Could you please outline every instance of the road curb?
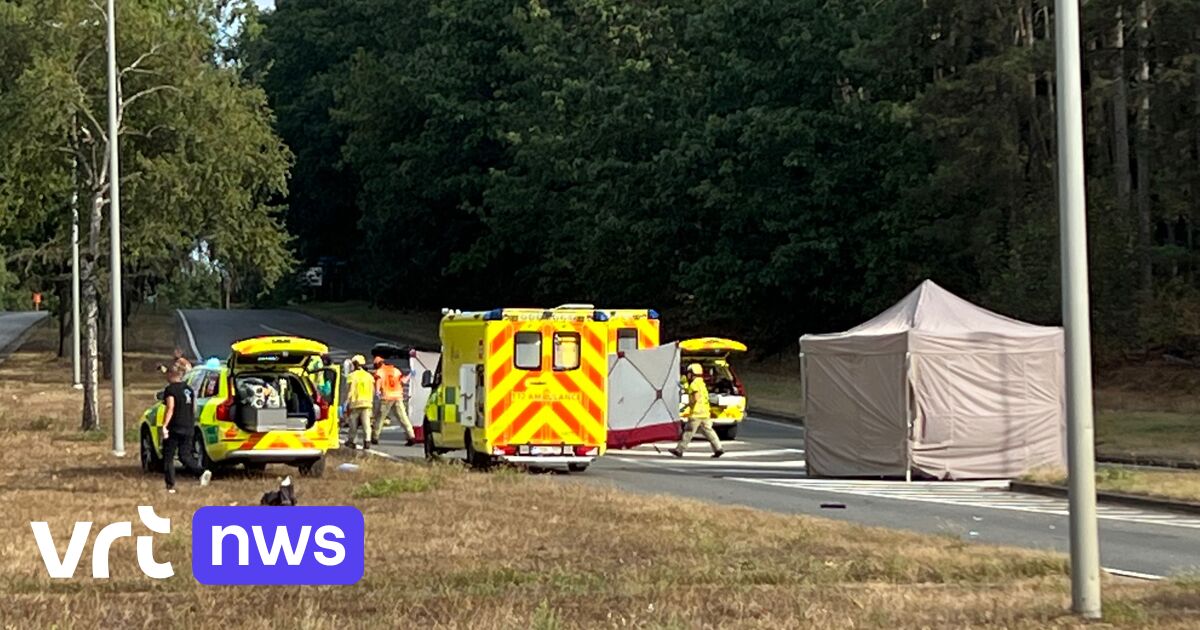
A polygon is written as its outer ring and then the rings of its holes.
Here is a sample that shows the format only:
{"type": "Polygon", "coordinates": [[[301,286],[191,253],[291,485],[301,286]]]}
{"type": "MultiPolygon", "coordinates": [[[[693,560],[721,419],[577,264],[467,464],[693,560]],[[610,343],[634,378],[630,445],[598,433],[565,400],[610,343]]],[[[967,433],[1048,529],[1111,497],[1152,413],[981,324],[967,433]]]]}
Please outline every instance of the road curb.
{"type": "MultiPolygon", "coordinates": [[[[1108,503],[1188,514],[1200,514],[1200,503],[1172,500],[1109,492],[1097,492],[1096,496],[1099,501],[1108,503]]],[[[1067,488],[1055,485],[1014,481],[1010,485],[1009,491],[1064,498],[1068,496],[1067,488]]]]}
{"type": "Polygon", "coordinates": [[[1200,469],[1200,462],[1193,461],[1164,459],[1149,457],[1125,456],[1097,457],[1097,462],[1133,466],[1168,468],[1194,470],[1200,469]]]}
{"type": "Polygon", "coordinates": [[[747,415],[771,421],[797,425],[798,426],[804,426],[804,422],[803,417],[793,415],[759,410],[752,407],[747,409],[747,415]]]}

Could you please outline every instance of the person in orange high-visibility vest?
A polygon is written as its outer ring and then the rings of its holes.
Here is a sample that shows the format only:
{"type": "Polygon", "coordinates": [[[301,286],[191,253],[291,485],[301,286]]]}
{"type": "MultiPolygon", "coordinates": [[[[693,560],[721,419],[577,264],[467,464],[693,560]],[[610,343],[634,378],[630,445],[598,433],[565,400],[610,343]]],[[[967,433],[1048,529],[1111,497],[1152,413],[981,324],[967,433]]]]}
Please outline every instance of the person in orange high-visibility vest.
{"type": "Polygon", "coordinates": [[[410,446],[416,443],[414,430],[406,411],[404,394],[407,378],[400,369],[387,363],[382,357],[374,356],[376,393],[379,399],[378,411],[374,420],[373,443],[378,443],[378,439],[385,420],[390,421],[391,416],[395,415],[404,429],[407,437],[406,445],[410,446]]]}

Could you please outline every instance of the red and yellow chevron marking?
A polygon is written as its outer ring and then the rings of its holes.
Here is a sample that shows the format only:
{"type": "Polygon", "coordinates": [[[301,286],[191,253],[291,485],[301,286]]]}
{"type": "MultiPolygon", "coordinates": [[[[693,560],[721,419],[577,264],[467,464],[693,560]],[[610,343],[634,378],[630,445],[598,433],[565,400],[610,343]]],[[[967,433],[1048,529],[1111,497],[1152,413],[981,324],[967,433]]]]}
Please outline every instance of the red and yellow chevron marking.
{"type": "Polygon", "coordinates": [[[290,432],[279,431],[251,434],[248,439],[238,446],[237,450],[259,450],[309,448],[314,448],[314,443],[304,435],[290,432]]]}
{"type": "Polygon", "coordinates": [[[618,330],[625,328],[636,328],[638,332],[638,349],[653,348],[659,346],[659,320],[645,317],[611,317],[607,323],[607,335],[609,352],[616,353],[618,330]]]}
{"type": "Polygon", "coordinates": [[[532,321],[510,322],[489,326],[488,355],[485,378],[487,386],[487,441],[493,445],[518,444],[561,444],[584,445],[604,444],[606,440],[605,410],[607,361],[603,325],[595,322],[532,321]],[[542,334],[542,371],[519,370],[513,365],[514,336],[521,331],[536,331],[542,334]],[[580,368],[573,370],[553,371],[553,336],[555,332],[572,332],[580,334],[580,368]]]}

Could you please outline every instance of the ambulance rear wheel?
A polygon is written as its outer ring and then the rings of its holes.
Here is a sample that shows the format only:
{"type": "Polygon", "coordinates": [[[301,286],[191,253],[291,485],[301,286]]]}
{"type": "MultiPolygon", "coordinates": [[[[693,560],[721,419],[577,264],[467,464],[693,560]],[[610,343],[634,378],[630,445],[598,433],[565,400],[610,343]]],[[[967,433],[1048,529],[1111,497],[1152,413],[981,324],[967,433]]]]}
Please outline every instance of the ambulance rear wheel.
{"type": "Polygon", "coordinates": [[[325,470],[325,458],[321,457],[314,460],[308,461],[298,464],[298,470],[301,476],[314,478],[318,478],[322,477],[325,470]]]}
{"type": "Polygon", "coordinates": [[[470,432],[468,432],[464,435],[465,449],[465,460],[468,466],[481,470],[485,470],[491,465],[490,457],[484,453],[480,453],[475,450],[470,432]]]}
{"type": "Polygon", "coordinates": [[[423,448],[426,459],[431,460],[436,459],[439,453],[435,445],[434,440],[433,432],[427,428],[423,432],[423,448]]]}
{"type": "Polygon", "coordinates": [[[587,463],[568,463],[568,471],[576,473],[581,473],[587,470],[590,464],[587,463]]]}
{"type": "Polygon", "coordinates": [[[732,424],[727,426],[717,427],[716,426],[715,431],[721,440],[732,440],[736,439],[738,432],[739,424],[732,424]]]}

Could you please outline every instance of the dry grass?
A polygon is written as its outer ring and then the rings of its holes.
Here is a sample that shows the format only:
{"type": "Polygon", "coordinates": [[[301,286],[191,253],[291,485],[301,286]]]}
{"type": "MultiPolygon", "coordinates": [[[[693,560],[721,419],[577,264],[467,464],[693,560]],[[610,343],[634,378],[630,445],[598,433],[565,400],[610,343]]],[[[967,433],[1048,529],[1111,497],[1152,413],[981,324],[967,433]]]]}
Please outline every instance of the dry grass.
{"type": "MultiPolygon", "coordinates": [[[[153,627],[162,626],[262,628],[455,627],[488,628],[698,627],[853,628],[1074,627],[1075,619],[1064,614],[1068,599],[1064,560],[1055,555],[966,544],[956,538],[923,536],[663,497],[648,498],[545,476],[532,477],[508,471],[490,474],[471,473],[454,464],[395,463],[357,456],[358,472],[329,471],[323,480],[298,480],[298,496],[304,504],[355,504],[365,513],[368,535],[366,577],[353,587],[202,587],[189,578],[190,515],[200,505],[253,504],[284,469],[269,468],[267,477],[226,473],[205,489],[186,484],[177,495],[164,495],[160,478],[141,475],[134,457],[114,460],[103,441],[77,439],[78,394],[67,387],[62,364],[47,356],[45,333],[0,368],[5,407],[0,423],[0,451],[10,455],[0,477],[0,541],[0,627],[153,627]],[[140,577],[129,540],[118,542],[113,551],[113,580],[50,581],[45,575],[27,522],[46,519],[61,536],[75,520],[134,520],[138,504],[150,504],[174,523],[174,533],[156,540],[157,558],[174,562],[176,577],[160,582],[140,577]]],[[[1112,581],[1106,589],[1108,620],[1120,627],[1194,628],[1200,623],[1200,587],[1184,582],[1161,585],[1112,581]]],[[[169,323],[143,320],[147,329],[130,338],[163,341],[141,358],[151,365],[170,343],[169,323]]],[[[159,384],[150,370],[130,375],[132,413],[159,384]]]]}
{"type": "MultiPolygon", "coordinates": [[[[1115,466],[1101,466],[1095,474],[1097,491],[1112,492],[1194,502],[1200,502],[1200,471],[1184,470],[1152,470],[1115,466]]],[[[1068,480],[1065,471],[1054,469],[1042,469],[1029,472],[1023,479],[1031,482],[1065,486],[1068,480]]]]}

